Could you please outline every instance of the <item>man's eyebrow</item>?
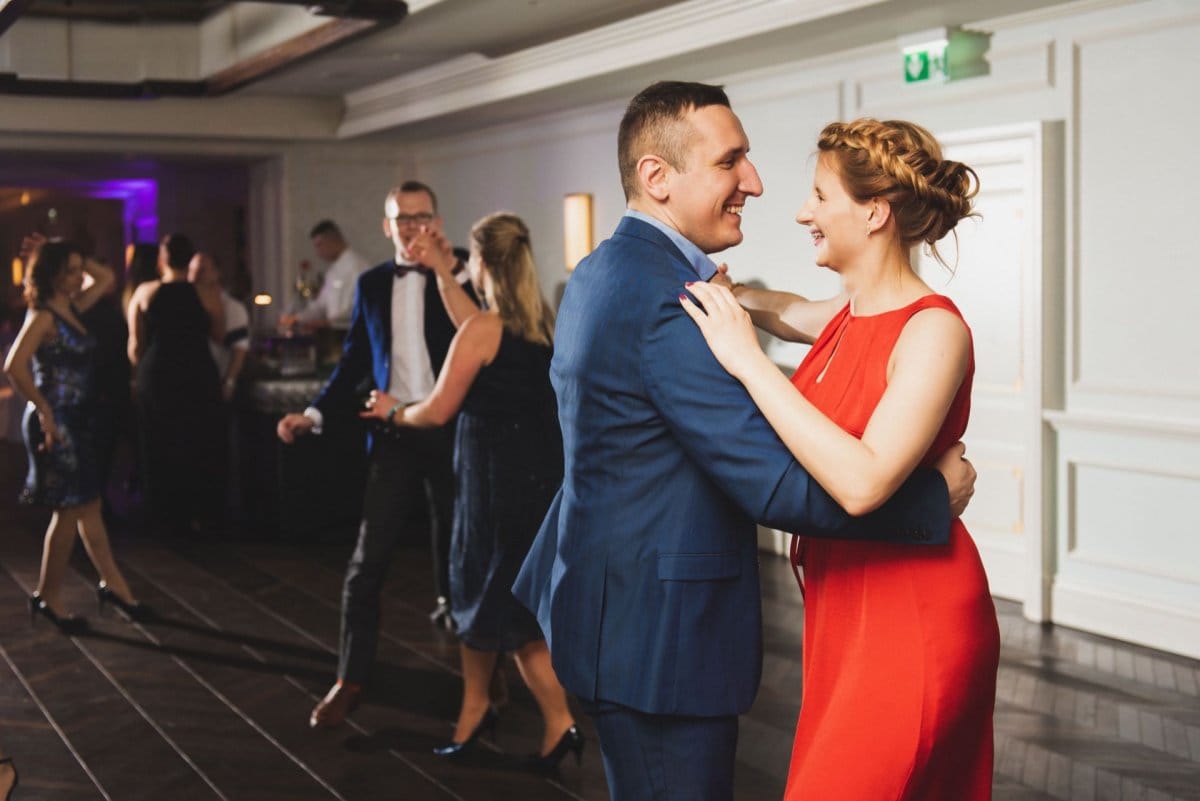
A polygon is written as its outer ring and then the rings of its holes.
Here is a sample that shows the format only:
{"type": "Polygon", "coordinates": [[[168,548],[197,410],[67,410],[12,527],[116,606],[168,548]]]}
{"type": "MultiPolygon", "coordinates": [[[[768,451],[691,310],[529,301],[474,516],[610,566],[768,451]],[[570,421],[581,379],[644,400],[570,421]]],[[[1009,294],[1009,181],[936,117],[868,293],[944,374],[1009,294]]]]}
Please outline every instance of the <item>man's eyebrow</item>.
{"type": "Polygon", "coordinates": [[[750,151],[748,146],[739,146],[730,148],[720,154],[716,160],[718,163],[733,159],[746,154],[750,151]]]}

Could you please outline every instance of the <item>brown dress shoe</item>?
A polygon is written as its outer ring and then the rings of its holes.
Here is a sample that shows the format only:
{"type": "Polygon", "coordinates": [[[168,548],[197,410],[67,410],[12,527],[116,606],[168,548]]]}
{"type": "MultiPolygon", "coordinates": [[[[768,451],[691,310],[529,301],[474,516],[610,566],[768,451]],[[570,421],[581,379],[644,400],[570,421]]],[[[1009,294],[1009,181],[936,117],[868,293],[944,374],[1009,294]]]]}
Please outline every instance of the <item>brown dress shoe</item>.
{"type": "Polygon", "coordinates": [[[310,728],[332,728],[343,724],[348,714],[356,707],[361,691],[361,687],[339,680],[313,709],[309,721],[310,728]]]}

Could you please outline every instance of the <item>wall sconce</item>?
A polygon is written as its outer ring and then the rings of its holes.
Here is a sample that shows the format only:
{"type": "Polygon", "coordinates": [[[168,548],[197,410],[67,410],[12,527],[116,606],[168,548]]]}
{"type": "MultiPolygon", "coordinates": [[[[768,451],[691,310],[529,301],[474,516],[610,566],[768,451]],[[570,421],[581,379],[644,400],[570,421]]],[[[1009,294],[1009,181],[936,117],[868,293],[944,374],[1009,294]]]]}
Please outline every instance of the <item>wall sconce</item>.
{"type": "Polygon", "coordinates": [[[24,265],[22,260],[18,257],[14,257],[11,263],[12,286],[21,286],[23,282],[23,269],[24,265]]]}
{"type": "Polygon", "coordinates": [[[253,332],[264,332],[272,328],[273,322],[266,317],[269,312],[268,307],[272,305],[273,301],[272,295],[267,293],[258,293],[252,296],[251,321],[251,327],[253,332]]]}
{"type": "Polygon", "coordinates": [[[566,271],[571,272],[579,262],[593,250],[593,196],[589,193],[572,193],[564,197],[564,234],[566,271]]]}

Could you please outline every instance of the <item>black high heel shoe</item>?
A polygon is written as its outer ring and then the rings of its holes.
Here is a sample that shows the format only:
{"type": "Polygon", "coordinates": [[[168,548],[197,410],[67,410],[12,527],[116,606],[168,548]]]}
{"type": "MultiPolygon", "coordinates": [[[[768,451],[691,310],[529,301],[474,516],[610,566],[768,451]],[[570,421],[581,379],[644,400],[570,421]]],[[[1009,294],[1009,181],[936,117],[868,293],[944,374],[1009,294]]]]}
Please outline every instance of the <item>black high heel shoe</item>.
{"type": "Polygon", "coordinates": [[[556,745],[545,755],[535,754],[530,756],[527,761],[527,767],[537,773],[552,773],[556,771],[559,765],[569,752],[574,752],[577,765],[581,765],[583,752],[586,741],[576,724],[572,724],[564,733],[556,745]]]}
{"type": "Polygon", "coordinates": [[[79,634],[88,628],[86,618],[77,617],[72,615],[60,616],[53,611],[39,594],[35,592],[28,597],[28,604],[30,613],[31,625],[35,622],[37,616],[39,615],[47,619],[63,633],[68,635],[79,634]]]}
{"type": "Polygon", "coordinates": [[[11,757],[4,757],[0,759],[0,765],[8,764],[12,770],[12,782],[9,786],[4,797],[4,801],[8,801],[11,797],[13,792],[19,784],[19,775],[16,766],[11,757]]]}
{"type": "Polygon", "coordinates": [[[433,753],[438,756],[451,758],[463,755],[471,749],[482,732],[488,731],[494,735],[498,716],[490,705],[485,714],[467,739],[461,743],[452,741],[444,746],[433,749],[433,753]]]}
{"type": "Polygon", "coordinates": [[[153,611],[149,606],[140,602],[125,602],[102,580],[97,586],[97,600],[98,610],[102,613],[106,604],[114,606],[129,620],[135,622],[144,622],[153,618],[153,611]]]}

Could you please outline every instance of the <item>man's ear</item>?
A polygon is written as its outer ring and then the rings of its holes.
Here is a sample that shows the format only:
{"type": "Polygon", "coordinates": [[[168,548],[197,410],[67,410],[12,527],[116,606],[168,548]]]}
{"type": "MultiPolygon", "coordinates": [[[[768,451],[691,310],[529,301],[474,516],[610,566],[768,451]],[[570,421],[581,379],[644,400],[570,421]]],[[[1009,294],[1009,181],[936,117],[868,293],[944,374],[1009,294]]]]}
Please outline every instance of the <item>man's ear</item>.
{"type": "Polygon", "coordinates": [[[391,240],[390,220],[385,216],[382,220],[382,231],[385,238],[391,240]]]}
{"type": "Polygon", "coordinates": [[[637,165],[637,173],[643,194],[661,203],[667,201],[669,197],[669,183],[670,167],[662,158],[654,155],[647,155],[640,158],[637,165]]]}

